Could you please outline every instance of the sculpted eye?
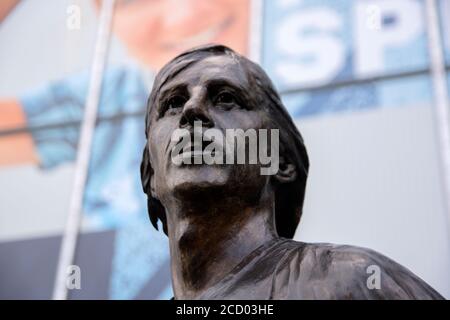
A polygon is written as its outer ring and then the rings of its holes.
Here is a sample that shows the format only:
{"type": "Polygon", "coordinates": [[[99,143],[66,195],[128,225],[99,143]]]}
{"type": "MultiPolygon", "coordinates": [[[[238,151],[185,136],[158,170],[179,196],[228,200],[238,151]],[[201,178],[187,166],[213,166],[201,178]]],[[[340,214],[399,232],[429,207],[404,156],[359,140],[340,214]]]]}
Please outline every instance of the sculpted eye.
{"type": "Polygon", "coordinates": [[[187,99],[182,96],[173,96],[175,97],[171,97],[166,103],[167,110],[168,109],[173,109],[182,108],[184,105],[187,99]]]}
{"type": "Polygon", "coordinates": [[[218,104],[232,104],[236,103],[236,100],[233,94],[230,93],[225,91],[218,94],[215,100],[215,103],[218,104]]]}
{"type": "Polygon", "coordinates": [[[162,106],[162,110],[160,114],[160,116],[169,115],[174,115],[180,112],[182,109],[187,100],[184,96],[180,95],[176,95],[171,97],[164,102],[162,106]]]}

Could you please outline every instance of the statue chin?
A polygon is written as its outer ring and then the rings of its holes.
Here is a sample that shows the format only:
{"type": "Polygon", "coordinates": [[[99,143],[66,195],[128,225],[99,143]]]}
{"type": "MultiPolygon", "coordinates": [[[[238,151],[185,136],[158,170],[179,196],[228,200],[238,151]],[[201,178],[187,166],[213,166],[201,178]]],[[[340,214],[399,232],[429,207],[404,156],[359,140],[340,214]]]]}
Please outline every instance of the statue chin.
{"type": "Polygon", "coordinates": [[[263,188],[266,183],[267,176],[260,176],[260,168],[258,165],[240,164],[216,165],[209,165],[204,164],[200,165],[187,165],[179,167],[177,166],[171,168],[170,172],[166,177],[166,182],[170,189],[177,195],[189,194],[193,195],[197,194],[202,195],[212,195],[218,192],[222,198],[224,192],[230,196],[237,193],[239,197],[244,197],[244,193],[251,191],[252,194],[256,194],[259,190],[263,188]]]}
{"type": "Polygon", "coordinates": [[[234,183],[230,176],[230,168],[205,165],[190,165],[192,166],[176,169],[169,174],[167,183],[175,194],[180,193],[196,193],[200,192],[202,193],[210,191],[211,192],[215,189],[222,189],[228,185],[232,186],[234,183]]]}

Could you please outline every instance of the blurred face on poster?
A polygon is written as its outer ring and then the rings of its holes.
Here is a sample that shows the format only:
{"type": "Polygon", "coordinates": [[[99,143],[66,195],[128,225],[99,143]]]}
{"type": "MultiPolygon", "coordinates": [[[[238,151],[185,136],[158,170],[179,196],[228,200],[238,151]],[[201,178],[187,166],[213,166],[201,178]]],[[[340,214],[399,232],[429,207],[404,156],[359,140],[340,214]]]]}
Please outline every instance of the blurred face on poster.
{"type": "Polygon", "coordinates": [[[249,13],[249,0],[135,0],[127,1],[123,0],[117,2],[114,20],[114,32],[124,43],[132,55],[147,66],[155,70],[161,67],[172,58],[178,54],[192,47],[208,43],[220,43],[226,45],[243,54],[247,52],[249,13]]]}

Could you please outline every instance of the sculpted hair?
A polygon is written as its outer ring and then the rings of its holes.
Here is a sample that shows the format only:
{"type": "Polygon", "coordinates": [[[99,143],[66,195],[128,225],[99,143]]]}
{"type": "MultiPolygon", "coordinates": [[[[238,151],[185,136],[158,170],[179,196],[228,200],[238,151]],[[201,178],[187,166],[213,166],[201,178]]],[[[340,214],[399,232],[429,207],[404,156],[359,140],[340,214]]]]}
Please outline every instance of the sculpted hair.
{"type": "MultiPolygon", "coordinates": [[[[277,184],[275,188],[275,217],[276,229],[279,236],[292,239],[301,217],[309,166],[309,160],[302,136],[284,106],[270,79],[261,67],[226,46],[220,45],[207,45],[189,50],[177,56],[162,68],[156,76],[148,102],[145,120],[145,132],[147,140],[151,122],[151,115],[153,111],[153,107],[157,101],[159,91],[165,83],[190,66],[208,57],[222,55],[226,55],[237,61],[246,73],[251,87],[256,88],[255,101],[251,102],[267,110],[273,127],[279,129],[280,145],[280,155],[290,163],[295,164],[297,174],[293,181],[277,184]]],[[[148,199],[148,209],[150,220],[154,227],[158,230],[158,219],[162,222],[164,232],[167,234],[166,214],[165,209],[158,199],[152,197],[150,187],[150,178],[153,173],[149,155],[148,143],[145,144],[141,166],[141,177],[143,189],[148,199]]],[[[283,168],[284,163],[280,161],[280,168],[283,168]]]]}

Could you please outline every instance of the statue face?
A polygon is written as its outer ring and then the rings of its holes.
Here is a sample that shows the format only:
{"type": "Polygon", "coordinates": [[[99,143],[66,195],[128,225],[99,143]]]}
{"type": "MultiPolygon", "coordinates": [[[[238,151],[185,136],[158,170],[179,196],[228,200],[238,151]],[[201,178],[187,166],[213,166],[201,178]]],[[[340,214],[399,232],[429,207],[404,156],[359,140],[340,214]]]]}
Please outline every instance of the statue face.
{"type": "Polygon", "coordinates": [[[151,164],[154,171],[151,182],[153,196],[159,199],[163,204],[171,198],[177,192],[193,192],[200,191],[203,195],[209,190],[228,194],[232,193],[240,195],[245,199],[245,193],[257,195],[268,182],[268,177],[260,174],[260,164],[249,164],[247,160],[242,164],[191,164],[175,165],[172,159],[172,149],[177,142],[172,140],[172,136],[175,130],[182,128],[192,130],[195,121],[202,121],[203,130],[212,128],[219,130],[226,136],[226,129],[264,129],[269,128],[269,117],[264,109],[251,103],[257,90],[251,87],[244,71],[237,61],[224,55],[207,58],[198,62],[179,73],[161,87],[150,115],[151,123],[148,142],[151,164]]]}

